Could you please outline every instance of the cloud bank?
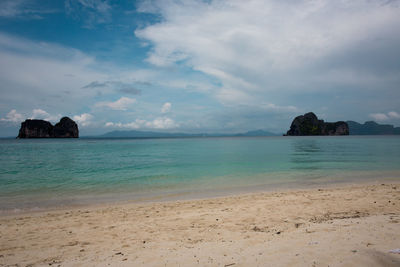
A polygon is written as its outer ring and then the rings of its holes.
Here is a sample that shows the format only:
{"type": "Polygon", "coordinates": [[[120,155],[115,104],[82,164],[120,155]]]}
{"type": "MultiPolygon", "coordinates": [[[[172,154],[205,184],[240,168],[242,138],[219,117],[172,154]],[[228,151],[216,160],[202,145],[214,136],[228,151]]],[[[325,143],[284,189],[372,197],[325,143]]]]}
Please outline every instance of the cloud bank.
{"type": "Polygon", "coordinates": [[[107,127],[117,128],[130,129],[159,129],[163,130],[179,128],[180,125],[173,120],[173,119],[166,117],[162,117],[149,121],[148,120],[136,119],[135,121],[127,123],[120,123],[108,122],[104,125],[107,127]]]}
{"type": "MultiPolygon", "coordinates": [[[[26,119],[39,119],[49,121],[53,123],[57,122],[61,119],[62,115],[61,114],[53,115],[49,114],[47,111],[40,109],[36,109],[32,110],[31,115],[28,115],[19,113],[14,109],[13,109],[4,117],[6,118],[0,118],[0,121],[6,122],[10,122],[16,125],[17,125],[22,122],[26,119]]],[[[77,122],[79,126],[85,127],[90,125],[94,116],[88,113],[84,113],[82,114],[73,116],[72,119],[77,122]]]]}
{"type": "Polygon", "coordinates": [[[165,0],[161,1],[146,1],[140,6],[140,11],[156,14],[162,18],[161,22],[136,30],[135,35],[152,45],[147,58],[148,62],[158,67],[185,66],[213,77],[221,84],[211,94],[224,105],[262,105],[261,101],[272,103],[276,105],[288,105],[290,95],[315,92],[324,94],[331,93],[331,97],[340,91],[356,93],[381,88],[394,94],[400,81],[400,52],[400,35],[394,34],[400,26],[400,10],[399,1],[364,0],[342,1],[319,0],[315,1],[304,0],[294,1],[265,0],[201,1],[194,0],[182,1],[165,0]]]}
{"type": "Polygon", "coordinates": [[[385,114],[386,113],[373,113],[368,116],[375,120],[379,122],[384,122],[392,120],[396,120],[400,119],[400,114],[394,111],[392,111],[385,114]]]}
{"type": "Polygon", "coordinates": [[[121,97],[121,98],[113,102],[100,102],[95,104],[96,107],[106,107],[111,109],[114,110],[124,111],[130,109],[128,108],[132,108],[133,105],[136,101],[136,99],[132,98],[125,97],[121,97]]]}
{"type": "Polygon", "coordinates": [[[16,123],[19,123],[23,121],[24,120],[24,116],[16,111],[15,109],[14,109],[7,113],[5,118],[0,118],[0,121],[16,123]]]}

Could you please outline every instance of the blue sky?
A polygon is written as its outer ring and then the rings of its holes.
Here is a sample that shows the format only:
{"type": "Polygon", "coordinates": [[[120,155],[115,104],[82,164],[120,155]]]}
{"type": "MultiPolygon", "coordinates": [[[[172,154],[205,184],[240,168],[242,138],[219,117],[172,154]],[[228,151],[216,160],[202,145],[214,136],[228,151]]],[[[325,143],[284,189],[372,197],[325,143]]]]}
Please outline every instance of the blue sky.
{"type": "Polygon", "coordinates": [[[27,118],[45,119],[55,122],[62,116],[69,116],[78,122],[82,135],[98,134],[113,130],[147,130],[177,132],[238,132],[259,129],[280,133],[287,131],[294,116],[312,111],[326,121],[351,120],[362,122],[369,120],[400,126],[400,5],[399,1],[377,0],[330,1],[326,0],[272,1],[256,0],[209,1],[193,0],[134,1],[88,0],[1,0],[0,8],[0,136],[16,136],[21,121],[27,118]]]}

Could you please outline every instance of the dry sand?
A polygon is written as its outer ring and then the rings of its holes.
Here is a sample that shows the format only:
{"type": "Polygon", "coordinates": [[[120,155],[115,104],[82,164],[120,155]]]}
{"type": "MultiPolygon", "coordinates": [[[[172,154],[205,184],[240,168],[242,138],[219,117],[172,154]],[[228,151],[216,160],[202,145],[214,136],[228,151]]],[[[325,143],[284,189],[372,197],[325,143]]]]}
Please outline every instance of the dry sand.
{"type": "Polygon", "coordinates": [[[250,194],[212,199],[140,204],[134,203],[6,216],[0,217],[0,266],[196,266],[382,266],[400,266],[400,255],[388,251],[400,248],[400,183],[380,184],[351,185],[330,188],[250,194]]]}

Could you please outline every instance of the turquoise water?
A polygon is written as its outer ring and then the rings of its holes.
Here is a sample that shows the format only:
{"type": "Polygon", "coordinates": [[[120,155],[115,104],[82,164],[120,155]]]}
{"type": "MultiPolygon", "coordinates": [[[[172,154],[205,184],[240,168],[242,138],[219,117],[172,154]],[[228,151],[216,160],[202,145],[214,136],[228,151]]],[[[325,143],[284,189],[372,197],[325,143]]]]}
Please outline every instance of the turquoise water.
{"type": "Polygon", "coordinates": [[[0,210],[33,209],[56,206],[118,201],[123,200],[138,200],[142,201],[184,197],[195,197],[219,195],[228,192],[241,192],[273,189],[290,186],[305,186],[356,180],[400,177],[400,136],[347,136],[345,137],[274,137],[252,138],[198,138],[176,139],[34,139],[17,140],[11,139],[0,140],[0,210]]]}

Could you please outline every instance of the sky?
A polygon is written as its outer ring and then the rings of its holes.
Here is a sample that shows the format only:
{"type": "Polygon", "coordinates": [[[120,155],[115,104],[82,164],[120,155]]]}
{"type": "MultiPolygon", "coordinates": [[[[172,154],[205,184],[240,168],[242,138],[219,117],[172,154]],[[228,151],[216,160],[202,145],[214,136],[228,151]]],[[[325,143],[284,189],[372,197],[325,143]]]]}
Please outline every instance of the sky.
{"type": "Polygon", "coordinates": [[[63,116],[69,116],[78,123],[81,135],[94,135],[116,130],[136,130],[197,133],[204,132],[234,133],[262,129],[277,133],[286,132],[295,116],[311,111],[324,121],[352,120],[363,122],[370,120],[400,127],[400,1],[394,0],[203,0],[140,0],[0,0],[0,137],[16,136],[21,122],[28,118],[45,119],[55,123],[63,116]]]}

